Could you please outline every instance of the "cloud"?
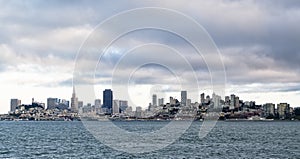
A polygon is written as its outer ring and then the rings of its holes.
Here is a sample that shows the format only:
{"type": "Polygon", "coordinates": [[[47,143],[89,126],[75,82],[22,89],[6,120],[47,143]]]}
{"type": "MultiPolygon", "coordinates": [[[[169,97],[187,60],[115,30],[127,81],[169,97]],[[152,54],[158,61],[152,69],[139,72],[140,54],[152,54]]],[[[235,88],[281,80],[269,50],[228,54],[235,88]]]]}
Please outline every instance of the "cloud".
{"type": "MultiPolygon", "coordinates": [[[[193,18],[207,30],[221,52],[227,76],[227,81],[233,89],[238,88],[243,92],[266,92],[270,91],[281,92],[298,92],[299,86],[295,84],[300,82],[300,33],[299,29],[300,19],[300,3],[296,0],[282,1],[278,0],[270,1],[247,0],[243,1],[218,0],[212,1],[140,1],[136,0],[128,2],[106,1],[53,1],[45,3],[41,1],[0,1],[0,69],[1,83],[29,85],[35,87],[45,86],[49,87],[70,86],[72,82],[73,68],[81,68],[86,77],[75,81],[81,84],[109,84],[115,65],[119,66],[114,77],[117,84],[121,84],[128,80],[128,74],[131,74],[142,61],[146,61],[157,56],[159,61],[176,71],[176,75],[180,76],[187,87],[194,87],[193,73],[195,73],[198,81],[203,88],[209,88],[211,80],[209,70],[216,69],[213,65],[220,65],[214,57],[207,54],[206,59],[202,59],[196,51],[180,36],[167,31],[156,29],[147,29],[131,32],[118,39],[108,50],[96,67],[97,61],[105,46],[98,46],[99,42],[109,39],[113,28],[107,28],[96,33],[98,38],[90,44],[91,54],[82,54],[80,62],[75,63],[76,54],[81,45],[98,24],[109,17],[126,10],[141,7],[160,7],[173,9],[193,18]],[[192,65],[193,69],[186,67],[186,61],[177,56],[170,53],[162,46],[168,46],[177,51],[192,65]],[[132,50],[135,47],[150,44],[161,44],[160,47],[150,45],[132,50]],[[129,51],[136,54],[124,56],[129,51]],[[211,68],[207,68],[207,63],[213,64],[211,68]],[[129,60],[120,62],[126,56],[129,60]]],[[[134,82],[138,85],[163,83],[169,85],[167,91],[178,90],[175,80],[170,72],[153,65],[148,65],[134,74],[134,82]]],[[[182,30],[188,28],[179,20],[174,26],[182,30]]],[[[134,24],[131,20],[124,19],[123,24],[134,24]]],[[[147,21],[147,16],[140,20],[147,21]]],[[[117,28],[121,26],[111,26],[117,28]]]]}

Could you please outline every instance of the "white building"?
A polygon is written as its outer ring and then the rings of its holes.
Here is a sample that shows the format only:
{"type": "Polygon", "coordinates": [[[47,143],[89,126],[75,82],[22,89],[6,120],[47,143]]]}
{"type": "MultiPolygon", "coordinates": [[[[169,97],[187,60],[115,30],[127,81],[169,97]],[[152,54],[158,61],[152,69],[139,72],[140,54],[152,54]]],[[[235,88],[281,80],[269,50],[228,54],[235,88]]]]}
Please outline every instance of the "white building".
{"type": "Polygon", "coordinates": [[[113,108],[112,113],[115,114],[119,114],[119,100],[113,100],[113,105],[112,110],[113,108]]]}
{"type": "Polygon", "coordinates": [[[76,112],[78,112],[78,98],[76,97],[75,88],[73,85],[73,91],[71,101],[71,111],[76,112]]]}
{"type": "Polygon", "coordinates": [[[217,95],[214,93],[213,92],[212,99],[212,100],[214,104],[214,108],[221,108],[221,96],[217,95]]]}

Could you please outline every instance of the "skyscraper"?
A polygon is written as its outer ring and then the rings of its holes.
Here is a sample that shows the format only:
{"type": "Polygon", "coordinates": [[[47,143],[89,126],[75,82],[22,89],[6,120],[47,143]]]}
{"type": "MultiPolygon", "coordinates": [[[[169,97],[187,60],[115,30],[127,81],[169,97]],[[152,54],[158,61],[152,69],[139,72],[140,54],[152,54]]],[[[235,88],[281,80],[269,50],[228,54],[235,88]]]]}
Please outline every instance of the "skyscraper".
{"type": "Polygon", "coordinates": [[[78,112],[78,98],[76,97],[75,88],[73,85],[73,91],[71,101],[71,111],[76,112],[78,112]]]}
{"type": "Polygon", "coordinates": [[[112,113],[113,99],[113,93],[111,89],[105,89],[103,92],[103,104],[102,108],[104,108],[106,113],[112,113]]]}
{"type": "Polygon", "coordinates": [[[221,96],[217,95],[214,93],[213,92],[212,99],[212,100],[214,104],[214,108],[221,108],[221,96]]]}
{"type": "Polygon", "coordinates": [[[56,98],[47,98],[47,109],[55,109],[57,107],[58,103],[58,99],[56,98]]]}
{"type": "Polygon", "coordinates": [[[153,94],[152,99],[152,104],[153,106],[157,106],[157,95],[155,94],[153,94]]]}
{"type": "Polygon", "coordinates": [[[235,95],[233,94],[231,94],[230,99],[230,109],[234,109],[235,107],[236,102],[235,101],[235,95]]]}
{"type": "Polygon", "coordinates": [[[235,98],[235,108],[239,108],[240,106],[239,101],[239,97],[237,95],[235,98]]]}
{"type": "Polygon", "coordinates": [[[181,104],[182,106],[186,106],[187,104],[187,91],[181,91],[181,104]]]}
{"type": "Polygon", "coordinates": [[[13,112],[15,112],[16,108],[20,105],[21,105],[21,100],[15,99],[11,99],[11,107],[10,111],[13,112]]]}
{"type": "Polygon", "coordinates": [[[200,96],[200,100],[201,104],[204,104],[205,102],[205,94],[203,92],[200,96]]]}

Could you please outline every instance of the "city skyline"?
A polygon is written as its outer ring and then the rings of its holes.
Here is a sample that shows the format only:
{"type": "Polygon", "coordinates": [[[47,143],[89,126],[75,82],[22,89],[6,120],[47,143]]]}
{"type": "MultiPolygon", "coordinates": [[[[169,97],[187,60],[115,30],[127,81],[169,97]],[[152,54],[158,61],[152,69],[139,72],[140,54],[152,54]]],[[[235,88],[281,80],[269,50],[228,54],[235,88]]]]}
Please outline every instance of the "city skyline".
{"type": "MultiPolygon", "coordinates": [[[[92,104],[98,100],[102,102],[104,101],[103,94],[104,91],[110,90],[112,91],[114,90],[104,88],[102,93],[102,91],[95,91],[97,95],[95,99],[91,101],[84,101],[80,100],[76,94],[75,87],[72,87],[72,93],[68,96],[64,96],[64,97],[56,95],[38,99],[31,95],[27,96],[31,98],[29,98],[23,99],[25,98],[10,98],[8,102],[8,107],[9,107],[8,111],[4,112],[0,112],[0,114],[3,114],[8,112],[11,108],[11,101],[12,99],[16,99],[23,104],[31,104],[33,99],[35,99],[35,102],[43,103],[43,104],[47,105],[48,98],[49,99],[66,100],[70,104],[69,108],[72,109],[72,98],[78,102],[83,102],[83,105],[92,104]]],[[[166,94],[161,92],[157,92],[153,94],[150,94],[147,99],[142,99],[143,103],[139,105],[137,104],[128,104],[128,106],[130,106],[134,108],[139,107],[141,107],[146,110],[149,105],[149,103],[153,104],[154,99],[154,95],[156,99],[156,103],[159,103],[159,99],[163,101],[163,103],[167,103],[168,99],[171,97],[175,98],[173,99],[177,99],[181,102],[182,98],[182,94],[184,94],[184,99],[188,100],[185,103],[189,100],[193,102],[197,102],[201,103],[201,95],[205,93],[204,100],[208,94],[211,98],[212,97],[214,93],[210,91],[202,92],[200,92],[198,97],[197,99],[189,98],[188,93],[188,91],[184,90],[182,90],[178,92],[174,92],[166,94]]],[[[248,98],[235,93],[228,93],[224,95],[226,96],[221,96],[219,97],[225,101],[227,96],[232,102],[232,95],[234,95],[234,98],[236,95],[238,99],[249,102],[255,100],[256,104],[263,105],[267,103],[279,104],[280,103],[288,103],[293,107],[299,107],[300,105],[300,104],[292,105],[289,101],[285,100],[280,100],[274,101],[270,100],[262,101],[258,101],[254,98],[248,98]]],[[[121,101],[123,100],[127,101],[134,100],[136,99],[125,99],[124,97],[116,96],[118,97],[113,96],[115,97],[112,100],[112,106],[113,104],[113,100],[117,99],[121,101]]],[[[234,102],[233,105],[235,104],[234,102]]],[[[78,108],[78,103],[77,106],[78,108]]]]}
{"type": "MultiPolygon", "coordinates": [[[[0,113],[7,113],[10,108],[10,99],[15,98],[22,100],[22,103],[30,103],[33,96],[38,101],[46,101],[48,97],[57,97],[71,101],[73,73],[75,65],[76,55],[80,46],[97,25],[106,19],[120,12],[141,7],[161,7],[176,10],[192,18],[204,27],[214,41],[222,56],[225,68],[227,80],[225,94],[237,94],[241,99],[254,100],[259,104],[288,102],[293,107],[300,106],[300,76],[299,53],[300,33],[297,27],[300,21],[299,4],[295,1],[256,1],[252,0],[244,1],[224,1],[219,0],[215,1],[142,2],[136,1],[115,3],[102,1],[93,3],[80,1],[70,2],[53,1],[50,3],[44,4],[38,1],[0,1],[0,21],[1,25],[0,40],[0,90],[2,91],[0,99],[0,113]],[[111,6],[114,10],[103,6],[111,6]],[[58,19],[56,15],[62,15],[58,19]]],[[[157,93],[157,99],[173,96],[180,100],[180,92],[183,88],[189,92],[212,94],[209,72],[203,59],[195,62],[200,64],[197,74],[201,92],[194,91],[194,83],[190,81],[193,72],[183,70],[179,61],[167,57],[163,59],[173,64],[178,71],[182,73],[183,85],[178,84],[177,80],[169,70],[160,66],[148,65],[134,72],[128,72],[127,68],[135,68],[136,61],[147,59],[147,55],[154,54],[161,57],[165,50],[153,47],[150,51],[146,49],[139,51],[144,52],[143,56],[136,56],[131,62],[121,63],[122,68],[116,75],[116,86],[121,85],[128,80],[124,76],[133,73],[133,80],[129,82],[129,95],[134,101],[129,100],[130,106],[134,102],[138,105],[147,105],[152,99],[152,94],[157,93]]],[[[194,51],[178,36],[160,30],[142,30],[131,33],[120,39],[108,49],[108,53],[103,58],[101,66],[105,67],[112,63],[117,63],[120,57],[133,47],[149,43],[157,43],[175,48],[184,55],[194,58],[190,53],[194,51]]],[[[96,69],[95,79],[86,79],[79,84],[95,84],[95,94],[99,99],[102,95],[100,91],[107,88],[114,89],[108,84],[112,69],[96,69]]],[[[105,30],[102,38],[110,38],[104,36],[110,31],[105,30]]],[[[116,94],[117,98],[122,98],[121,94],[116,94]]],[[[183,27],[178,24],[178,28],[183,27]]]]}
{"type": "Polygon", "coordinates": [[[149,106],[159,106],[167,104],[167,103],[172,104],[171,100],[178,100],[182,106],[188,106],[194,103],[200,103],[198,104],[212,102],[216,105],[223,107],[221,108],[227,107],[230,109],[235,109],[240,107],[240,103],[253,103],[260,106],[269,105],[269,104],[274,105],[273,107],[277,109],[278,105],[285,103],[290,107],[289,103],[285,101],[278,103],[270,102],[258,103],[254,100],[249,100],[240,98],[237,94],[226,95],[222,97],[217,94],[213,93],[211,94],[207,94],[203,92],[199,95],[199,99],[194,100],[189,98],[187,91],[183,90],[177,93],[181,94],[179,97],[175,96],[170,96],[166,98],[158,96],[156,94],[152,94],[152,99],[150,100],[148,105],[132,105],[128,104],[128,99],[122,98],[113,98],[113,90],[109,89],[103,90],[103,98],[95,98],[93,102],[88,102],[79,100],[76,94],[75,87],[73,87],[72,97],[68,100],[57,97],[48,97],[46,102],[41,101],[35,101],[33,97],[31,100],[31,103],[22,103],[22,100],[17,98],[10,98],[10,112],[14,112],[18,106],[26,104],[38,103],[44,106],[45,109],[54,109],[58,107],[55,107],[60,105],[60,109],[68,109],[73,112],[77,112],[85,106],[94,106],[104,108],[105,112],[112,113],[113,108],[116,102],[118,103],[117,106],[119,110],[120,106],[125,106],[124,110],[128,107],[136,108],[140,107],[144,109],[149,109],[149,106]],[[100,102],[103,101],[103,103],[100,102]]]}
{"type": "Polygon", "coordinates": [[[97,118],[117,120],[168,120],[172,119],[179,120],[184,120],[192,118],[199,121],[207,120],[206,115],[210,113],[211,111],[218,114],[218,120],[245,120],[249,121],[258,120],[262,121],[285,120],[298,120],[300,107],[292,108],[289,103],[267,103],[259,105],[254,101],[249,101],[241,99],[238,95],[233,94],[229,95],[224,98],[214,93],[211,95],[203,93],[200,94],[200,99],[193,102],[188,98],[188,91],[180,91],[181,95],[180,100],[171,96],[169,97],[169,101],[164,102],[164,98],[160,98],[157,101],[157,94],[152,94],[152,100],[146,108],[142,106],[135,106],[129,105],[127,99],[117,99],[113,98],[113,91],[110,89],[103,90],[103,104],[101,104],[101,99],[95,99],[93,103],[84,103],[83,101],[79,101],[74,86],[73,89],[71,103],[65,99],[51,98],[47,98],[47,104],[38,102],[33,97],[31,104],[24,104],[18,99],[11,99],[10,112],[7,114],[0,114],[0,120],[34,120],[38,121],[53,120],[64,120],[66,121],[81,120],[80,118],[97,118]]]}

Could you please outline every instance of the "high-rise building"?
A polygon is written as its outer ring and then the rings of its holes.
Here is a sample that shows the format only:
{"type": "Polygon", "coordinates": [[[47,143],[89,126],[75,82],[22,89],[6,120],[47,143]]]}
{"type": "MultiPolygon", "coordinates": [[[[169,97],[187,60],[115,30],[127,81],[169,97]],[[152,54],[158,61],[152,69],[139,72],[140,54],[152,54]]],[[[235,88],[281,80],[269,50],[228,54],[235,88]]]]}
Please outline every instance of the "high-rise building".
{"type": "Polygon", "coordinates": [[[71,111],[76,112],[78,112],[78,98],[76,97],[75,88],[73,85],[73,91],[71,101],[71,111]]]}
{"type": "Polygon", "coordinates": [[[103,92],[103,104],[102,108],[106,109],[104,111],[107,113],[112,113],[113,99],[113,93],[111,89],[105,89],[103,92]]]}
{"type": "Polygon", "coordinates": [[[230,99],[230,109],[234,109],[235,107],[236,102],[235,101],[235,95],[233,94],[231,94],[230,99]]]}
{"type": "Polygon", "coordinates": [[[113,104],[112,111],[113,114],[118,114],[119,112],[119,100],[113,100],[113,104]]]}
{"type": "Polygon", "coordinates": [[[268,117],[272,116],[273,118],[275,115],[275,104],[271,103],[268,103],[264,104],[262,108],[263,108],[263,115],[264,117],[268,117]]]}
{"type": "Polygon", "coordinates": [[[164,98],[159,98],[158,100],[158,104],[159,106],[164,105],[164,98]]]}
{"type": "Polygon", "coordinates": [[[181,91],[181,105],[183,106],[187,106],[187,91],[181,91]]]}
{"type": "Polygon", "coordinates": [[[214,104],[214,108],[220,108],[221,106],[221,96],[217,95],[214,93],[213,92],[212,99],[212,100],[214,104]]]}
{"type": "Polygon", "coordinates": [[[205,102],[205,94],[203,92],[200,96],[200,100],[201,104],[204,104],[205,102]]]}
{"type": "Polygon", "coordinates": [[[281,104],[277,104],[277,110],[279,117],[279,118],[283,118],[283,119],[287,117],[288,116],[290,112],[289,113],[290,109],[290,105],[286,103],[279,103],[281,104]]]}
{"type": "Polygon", "coordinates": [[[154,94],[152,96],[152,104],[153,106],[157,106],[157,96],[158,95],[154,94]]]}
{"type": "Polygon", "coordinates": [[[237,95],[235,98],[235,101],[234,108],[239,108],[240,107],[239,98],[237,95]]]}
{"type": "Polygon", "coordinates": [[[58,103],[58,99],[56,98],[47,98],[47,109],[55,109],[57,107],[58,103]]]}
{"type": "Polygon", "coordinates": [[[10,110],[11,112],[15,112],[17,107],[20,105],[21,105],[21,100],[15,99],[11,99],[11,104],[10,102],[11,109],[10,110]]]}

